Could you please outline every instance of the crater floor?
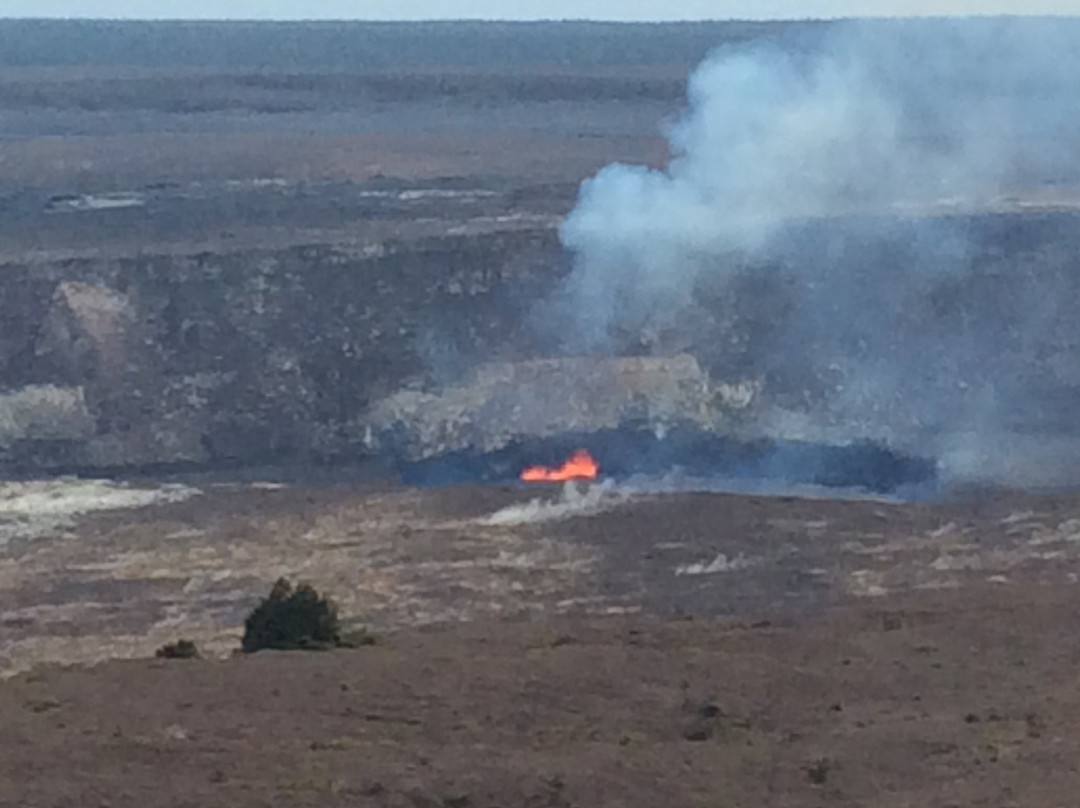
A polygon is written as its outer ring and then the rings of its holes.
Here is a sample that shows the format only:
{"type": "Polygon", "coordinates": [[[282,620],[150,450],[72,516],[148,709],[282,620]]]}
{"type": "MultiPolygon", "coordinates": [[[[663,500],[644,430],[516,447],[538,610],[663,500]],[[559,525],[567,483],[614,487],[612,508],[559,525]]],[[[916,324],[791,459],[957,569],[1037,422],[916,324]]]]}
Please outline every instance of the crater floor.
{"type": "Polygon", "coordinates": [[[346,617],[385,632],[466,619],[644,614],[659,619],[686,614],[709,618],[788,619],[860,604],[982,587],[1011,591],[1029,587],[1072,588],[1080,572],[1080,495],[1044,497],[1000,492],[943,504],[902,504],[881,500],[843,501],[698,493],[652,494],[615,486],[462,487],[416,488],[374,482],[316,486],[274,483],[104,484],[69,480],[35,485],[6,483],[0,515],[5,543],[0,550],[0,665],[10,674],[43,662],[86,663],[117,657],[148,657],[164,642],[187,636],[212,655],[227,656],[237,645],[244,617],[279,575],[305,579],[333,596],[346,617]]]}

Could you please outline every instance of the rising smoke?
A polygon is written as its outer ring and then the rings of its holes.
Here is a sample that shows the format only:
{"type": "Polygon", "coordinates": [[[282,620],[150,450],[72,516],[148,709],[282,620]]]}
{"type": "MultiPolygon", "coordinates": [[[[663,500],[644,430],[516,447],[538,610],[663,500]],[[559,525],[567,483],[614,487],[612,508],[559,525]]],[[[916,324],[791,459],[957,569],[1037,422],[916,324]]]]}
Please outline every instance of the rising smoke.
{"type": "Polygon", "coordinates": [[[818,43],[769,42],[720,48],[691,78],[687,111],[669,130],[671,161],[664,170],[613,164],[586,183],[561,235],[575,267],[548,312],[559,321],[565,350],[663,354],[689,349],[718,374],[763,377],[773,406],[761,410],[762,427],[786,424],[839,437],[880,439],[905,448],[972,459],[1003,434],[1080,432],[1073,384],[1080,385],[1080,325],[1071,314],[1080,297],[1076,220],[1063,214],[1005,218],[985,213],[1017,209],[1019,196],[1059,207],[1064,186],[1080,184],[1080,24],[1070,20],[995,19],[844,23],[831,28],[818,43]]]}
{"type": "Polygon", "coordinates": [[[527,503],[508,506],[485,518],[482,524],[499,527],[510,527],[561,521],[575,518],[593,516],[612,510],[629,501],[632,495],[632,489],[617,486],[609,480],[599,484],[589,485],[573,481],[564,484],[558,497],[554,499],[535,498],[527,503]]]}

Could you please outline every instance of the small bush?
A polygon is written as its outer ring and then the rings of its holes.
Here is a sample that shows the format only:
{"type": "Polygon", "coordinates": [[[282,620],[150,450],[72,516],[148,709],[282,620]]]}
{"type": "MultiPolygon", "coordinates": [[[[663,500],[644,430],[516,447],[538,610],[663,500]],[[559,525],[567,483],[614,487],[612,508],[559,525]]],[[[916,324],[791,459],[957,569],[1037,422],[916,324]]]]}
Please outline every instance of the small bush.
{"type": "Polygon", "coordinates": [[[302,584],[294,588],[286,579],[280,579],[274,585],[268,597],[263,600],[246,619],[242,648],[243,652],[250,653],[262,650],[327,650],[341,646],[340,626],[335,606],[309,585],[302,584]]]}
{"type": "Polygon", "coordinates": [[[200,654],[195,643],[188,640],[182,639],[177,642],[165,645],[157,650],[155,655],[159,658],[170,659],[196,659],[200,657],[200,654]]]}

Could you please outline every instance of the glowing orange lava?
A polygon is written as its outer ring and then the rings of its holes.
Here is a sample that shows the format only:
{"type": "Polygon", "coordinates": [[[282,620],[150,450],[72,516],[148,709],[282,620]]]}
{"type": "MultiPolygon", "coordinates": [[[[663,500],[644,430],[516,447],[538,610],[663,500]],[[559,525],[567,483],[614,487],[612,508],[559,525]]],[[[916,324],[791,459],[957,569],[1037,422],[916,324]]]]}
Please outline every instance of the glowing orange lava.
{"type": "Polygon", "coordinates": [[[525,469],[521,474],[521,479],[526,482],[561,482],[573,480],[594,480],[598,478],[600,469],[599,464],[587,450],[577,450],[560,468],[551,468],[540,466],[536,466],[525,469]]]}

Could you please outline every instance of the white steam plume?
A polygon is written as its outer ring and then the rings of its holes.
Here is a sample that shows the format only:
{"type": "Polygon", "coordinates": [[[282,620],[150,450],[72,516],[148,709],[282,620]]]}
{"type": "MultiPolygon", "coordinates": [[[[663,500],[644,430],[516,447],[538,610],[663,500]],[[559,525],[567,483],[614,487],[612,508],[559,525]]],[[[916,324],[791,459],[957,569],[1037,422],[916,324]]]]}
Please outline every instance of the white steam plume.
{"type": "Polygon", "coordinates": [[[687,113],[670,129],[671,161],[661,172],[628,165],[611,165],[587,183],[561,234],[575,265],[555,304],[560,321],[573,320],[566,351],[659,352],[690,349],[721,370],[730,357],[790,394],[802,373],[817,389],[815,417],[830,424],[861,424],[851,435],[878,437],[912,446],[927,436],[972,429],[989,435],[1029,410],[1036,393],[1013,377],[1026,366],[1020,354],[1080,351],[1080,326],[1062,326],[1064,300],[1080,298],[1068,273],[1070,256],[1035,256],[1048,267],[992,281],[1014,265],[995,265],[968,218],[940,214],[999,207],[1016,191],[1059,189],[1062,182],[1076,182],[1080,139],[1080,25],[1077,21],[1004,19],[847,23],[831,28],[819,43],[739,45],[717,51],[691,78],[687,113]],[[743,336],[716,324],[722,318],[755,320],[743,336]],[[839,220],[835,237],[821,234],[820,217],[839,220]]]}

